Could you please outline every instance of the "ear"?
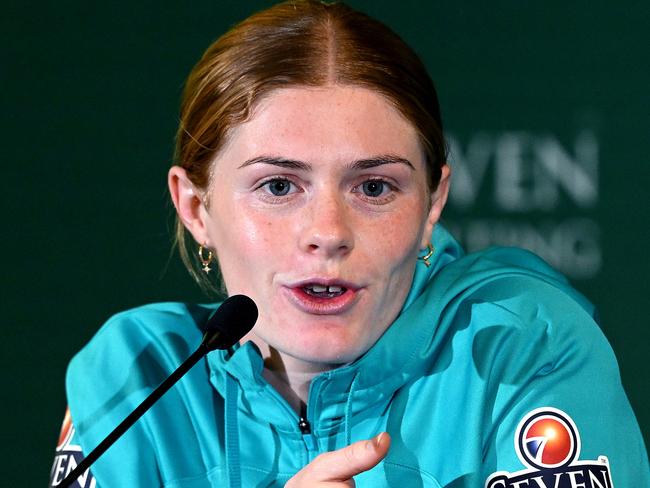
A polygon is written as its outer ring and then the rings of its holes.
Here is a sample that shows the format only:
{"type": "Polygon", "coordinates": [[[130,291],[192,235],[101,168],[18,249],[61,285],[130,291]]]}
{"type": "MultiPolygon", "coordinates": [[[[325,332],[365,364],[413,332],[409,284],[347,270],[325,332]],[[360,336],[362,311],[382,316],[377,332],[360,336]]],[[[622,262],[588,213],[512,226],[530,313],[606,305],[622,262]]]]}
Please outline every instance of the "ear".
{"type": "Polygon", "coordinates": [[[187,175],[186,170],[178,166],[174,166],[169,170],[168,177],[168,184],[172,200],[181,221],[193,236],[197,243],[211,247],[208,236],[206,224],[208,214],[203,201],[201,193],[190,180],[187,175]]]}
{"type": "Polygon", "coordinates": [[[425,226],[420,247],[421,249],[425,249],[430,242],[431,234],[435,225],[439,220],[442,212],[447,201],[449,190],[451,171],[450,167],[445,163],[441,168],[441,177],[436,191],[431,194],[431,205],[425,226]]]}

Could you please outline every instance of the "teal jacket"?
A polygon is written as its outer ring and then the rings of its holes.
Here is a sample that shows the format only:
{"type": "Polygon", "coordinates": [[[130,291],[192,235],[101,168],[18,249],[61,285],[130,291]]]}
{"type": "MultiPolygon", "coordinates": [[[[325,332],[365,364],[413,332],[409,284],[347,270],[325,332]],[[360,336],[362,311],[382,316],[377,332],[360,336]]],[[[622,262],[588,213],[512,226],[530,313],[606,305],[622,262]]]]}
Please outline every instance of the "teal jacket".
{"type": "MultiPolygon", "coordinates": [[[[567,284],[565,279],[532,254],[518,249],[496,248],[465,256],[456,242],[438,225],[431,240],[437,245],[432,267],[418,264],[410,293],[398,318],[370,350],[354,362],[316,377],[311,384],[307,413],[308,428],[299,428],[299,417],[262,377],[263,361],[252,342],[228,351],[214,351],[197,365],[91,468],[99,486],[164,487],[174,488],[282,486],[296,472],[320,454],[388,430],[393,440],[388,456],[377,467],[356,477],[358,487],[608,487],[650,487],[648,459],[636,420],[622,388],[615,356],[595,321],[593,306],[567,284]],[[559,428],[560,435],[549,434],[548,422],[559,428]]],[[[113,316],[70,364],[67,379],[67,394],[76,433],[83,451],[87,453],[195,349],[201,341],[201,326],[217,306],[160,302],[113,316]]]]}

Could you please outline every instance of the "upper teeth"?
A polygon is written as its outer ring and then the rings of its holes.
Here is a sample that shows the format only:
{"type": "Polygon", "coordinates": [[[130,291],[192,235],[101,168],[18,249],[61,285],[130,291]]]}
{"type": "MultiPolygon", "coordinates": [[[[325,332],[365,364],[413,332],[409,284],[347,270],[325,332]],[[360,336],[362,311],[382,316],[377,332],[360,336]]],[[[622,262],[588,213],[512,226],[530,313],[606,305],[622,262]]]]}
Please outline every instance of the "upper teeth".
{"type": "Polygon", "coordinates": [[[322,293],[326,292],[333,293],[341,292],[343,287],[334,285],[327,286],[317,285],[311,285],[310,288],[316,293],[322,293]]]}

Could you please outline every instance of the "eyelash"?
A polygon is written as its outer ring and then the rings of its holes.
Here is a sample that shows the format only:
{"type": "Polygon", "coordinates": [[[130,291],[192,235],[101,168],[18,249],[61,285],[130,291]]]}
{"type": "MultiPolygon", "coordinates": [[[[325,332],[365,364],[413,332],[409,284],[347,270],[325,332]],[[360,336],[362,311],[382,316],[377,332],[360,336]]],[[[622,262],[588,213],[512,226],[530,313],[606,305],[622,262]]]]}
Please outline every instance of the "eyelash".
{"type": "Polygon", "coordinates": [[[257,186],[256,190],[261,190],[261,194],[263,199],[271,203],[281,203],[286,200],[287,197],[296,191],[291,191],[291,189],[297,190],[299,186],[289,178],[276,176],[267,179],[263,181],[257,186]],[[289,192],[284,195],[275,195],[271,192],[269,188],[270,184],[274,183],[279,181],[284,182],[290,185],[289,192]]]}
{"type": "MultiPolygon", "coordinates": [[[[352,188],[352,193],[358,194],[365,202],[375,205],[379,205],[388,203],[394,199],[399,190],[395,185],[383,178],[367,178],[352,188]],[[389,193],[386,195],[374,197],[363,194],[363,185],[371,182],[376,182],[385,185],[389,193]]],[[[274,176],[263,181],[254,189],[262,191],[263,199],[271,203],[282,203],[286,200],[288,196],[300,190],[299,185],[287,177],[274,176]],[[275,195],[270,191],[269,186],[275,182],[283,182],[289,185],[289,189],[287,193],[283,195],[275,195]]]]}
{"type": "Polygon", "coordinates": [[[400,190],[395,185],[382,178],[368,178],[353,188],[353,193],[358,193],[363,200],[371,204],[380,205],[388,203],[396,197],[396,193],[400,190]],[[388,193],[387,194],[374,197],[363,194],[363,184],[374,182],[383,184],[387,189],[388,193]]]}

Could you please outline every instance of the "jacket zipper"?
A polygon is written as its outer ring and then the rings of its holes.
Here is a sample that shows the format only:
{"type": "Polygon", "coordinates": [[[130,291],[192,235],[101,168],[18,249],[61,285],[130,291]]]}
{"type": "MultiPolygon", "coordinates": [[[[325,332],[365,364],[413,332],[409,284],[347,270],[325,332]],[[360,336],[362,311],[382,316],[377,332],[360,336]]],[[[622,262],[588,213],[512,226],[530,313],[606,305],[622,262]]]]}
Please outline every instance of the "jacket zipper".
{"type": "Polygon", "coordinates": [[[309,422],[302,416],[299,417],[298,427],[300,431],[303,435],[311,434],[311,426],[309,422]]]}
{"type": "Polygon", "coordinates": [[[316,439],[311,430],[311,426],[309,422],[306,418],[306,412],[301,412],[303,413],[299,416],[298,427],[302,435],[304,443],[309,455],[309,460],[311,460],[317,452],[318,446],[316,439]]]}

